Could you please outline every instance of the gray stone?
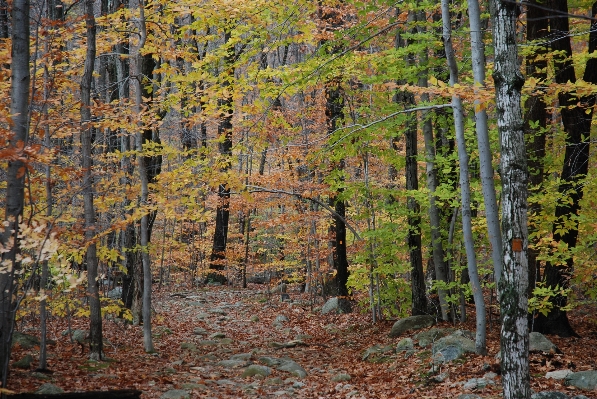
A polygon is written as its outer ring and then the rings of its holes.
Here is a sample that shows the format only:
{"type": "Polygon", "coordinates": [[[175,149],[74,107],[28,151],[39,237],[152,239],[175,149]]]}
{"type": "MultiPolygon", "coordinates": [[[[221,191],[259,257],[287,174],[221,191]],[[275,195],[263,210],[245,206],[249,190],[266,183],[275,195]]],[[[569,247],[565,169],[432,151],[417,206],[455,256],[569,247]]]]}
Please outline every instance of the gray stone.
{"type": "Polygon", "coordinates": [[[470,390],[483,389],[489,385],[495,385],[495,383],[493,380],[482,378],[473,378],[469,380],[463,385],[464,389],[470,390]]]}
{"type": "Polygon", "coordinates": [[[216,308],[209,310],[209,313],[223,315],[221,316],[226,316],[227,314],[228,313],[224,310],[220,308],[216,308]]]}
{"type": "Polygon", "coordinates": [[[251,358],[252,354],[253,353],[244,353],[242,354],[236,354],[230,357],[231,360],[242,360],[247,361],[251,358]]]}
{"type": "Polygon", "coordinates": [[[583,371],[572,373],[565,378],[565,384],[573,386],[583,390],[594,390],[597,386],[597,371],[593,370],[588,371],[583,371]]]}
{"type": "Polygon", "coordinates": [[[556,345],[554,344],[542,334],[537,332],[531,332],[529,335],[529,352],[547,352],[558,353],[560,352],[556,345]]]}
{"type": "Polygon", "coordinates": [[[220,345],[229,345],[234,341],[230,338],[222,338],[224,339],[220,339],[219,342],[220,345]]]}
{"type": "Polygon", "coordinates": [[[548,379],[552,378],[550,379],[560,380],[565,379],[568,375],[572,374],[572,371],[567,369],[563,369],[565,370],[559,370],[548,372],[546,374],[545,378],[548,379]]]}
{"type": "Polygon", "coordinates": [[[209,339],[213,340],[218,339],[222,339],[226,337],[225,333],[217,332],[212,334],[209,337],[209,339]]]}
{"type": "Polygon", "coordinates": [[[396,347],[396,352],[407,351],[414,350],[414,344],[412,339],[410,338],[405,338],[400,341],[399,342],[396,347]]]}
{"type": "Polygon", "coordinates": [[[394,353],[394,348],[391,346],[374,345],[373,347],[366,349],[362,356],[362,360],[367,360],[370,362],[377,362],[381,361],[386,357],[394,353]]]}
{"type": "Polygon", "coordinates": [[[50,380],[51,378],[50,376],[44,373],[40,372],[32,372],[31,375],[33,377],[40,380],[50,380]]]}
{"type": "Polygon", "coordinates": [[[26,349],[30,349],[40,345],[40,342],[38,338],[34,336],[22,333],[15,331],[12,337],[12,346],[19,344],[21,348],[26,349]]]}
{"type": "Polygon", "coordinates": [[[228,369],[232,368],[243,367],[247,365],[247,361],[245,360],[234,359],[230,359],[228,360],[222,360],[216,364],[220,366],[228,369]]]}
{"type": "Polygon", "coordinates": [[[349,374],[343,373],[339,373],[332,377],[332,381],[335,382],[340,382],[347,381],[351,380],[351,376],[349,374]]]}
{"type": "Polygon", "coordinates": [[[120,299],[122,296],[122,287],[117,287],[111,290],[107,293],[107,297],[111,299],[116,300],[120,299]]]}
{"type": "Polygon", "coordinates": [[[279,315],[275,318],[274,323],[280,324],[286,322],[290,321],[289,320],[285,315],[279,315]]]}
{"type": "Polygon", "coordinates": [[[431,344],[437,340],[453,333],[457,330],[453,328],[437,328],[433,327],[427,331],[423,331],[414,335],[414,339],[418,341],[418,345],[421,347],[426,347],[431,344]]]}
{"type": "Polygon", "coordinates": [[[190,395],[186,390],[180,389],[173,389],[165,392],[160,396],[160,399],[190,399],[190,395]]]}
{"type": "Polygon", "coordinates": [[[13,367],[19,368],[22,369],[28,369],[30,368],[33,361],[33,359],[32,355],[28,354],[22,358],[18,361],[13,363],[13,367]]]}
{"type": "Polygon", "coordinates": [[[485,374],[484,373],[483,378],[487,379],[491,379],[492,380],[496,378],[497,376],[497,374],[493,372],[489,372],[485,374]]]}
{"type": "Polygon", "coordinates": [[[347,300],[334,297],[326,301],[326,302],[321,309],[321,314],[336,313],[336,314],[349,313],[351,310],[350,302],[347,300]]]}
{"type": "Polygon", "coordinates": [[[433,377],[432,380],[438,383],[442,383],[443,382],[449,377],[449,373],[447,372],[443,372],[433,377]]]}
{"type": "Polygon", "coordinates": [[[195,329],[194,327],[193,333],[196,335],[205,335],[207,334],[207,330],[205,328],[197,327],[195,329]]]}
{"type": "Polygon", "coordinates": [[[48,394],[49,395],[65,393],[63,389],[53,384],[49,383],[44,383],[34,392],[37,394],[44,395],[48,394]]]}
{"type": "Polygon", "coordinates": [[[569,397],[565,394],[561,392],[553,391],[541,391],[543,392],[536,393],[531,395],[531,399],[569,399],[569,397]]]}
{"type": "Polygon", "coordinates": [[[181,386],[182,389],[189,390],[206,390],[207,388],[204,384],[192,383],[182,383],[181,386]]]}
{"type": "Polygon", "coordinates": [[[572,399],[590,399],[586,396],[581,394],[582,395],[576,395],[571,398],[572,399]]]}
{"type": "Polygon", "coordinates": [[[219,385],[235,385],[235,382],[231,380],[227,379],[221,379],[216,381],[216,383],[219,385]]]}
{"type": "Polygon", "coordinates": [[[266,385],[281,385],[283,384],[283,380],[279,377],[275,377],[265,380],[264,383],[266,385]]]}
{"type": "Polygon", "coordinates": [[[396,321],[393,326],[389,335],[391,337],[397,337],[408,331],[414,330],[418,330],[433,326],[435,323],[435,319],[433,316],[425,315],[418,315],[409,317],[396,321]]]}
{"type": "Polygon", "coordinates": [[[478,395],[474,394],[462,394],[458,396],[457,399],[482,399],[482,397],[478,395]]]}
{"type": "Polygon", "coordinates": [[[297,363],[293,360],[287,359],[280,365],[276,367],[277,370],[282,371],[288,372],[300,378],[303,378],[307,376],[307,372],[297,363]]]}
{"type": "Polygon", "coordinates": [[[208,318],[210,316],[209,314],[204,312],[201,312],[197,314],[196,313],[196,317],[201,320],[208,318]]]}
{"type": "Polygon", "coordinates": [[[450,362],[459,358],[465,353],[475,353],[475,343],[470,339],[463,336],[453,335],[448,335],[436,341],[433,345],[433,356],[435,364],[450,362]]]}
{"type": "Polygon", "coordinates": [[[243,371],[242,377],[251,377],[257,375],[265,377],[270,375],[271,373],[271,368],[266,366],[258,365],[254,364],[249,366],[243,371]]]}
{"type": "Polygon", "coordinates": [[[86,330],[77,329],[72,331],[72,337],[74,341],[80,344],[85,344],[87,340],[89,335],[89,331],[87,330],[86,330]]]}
{"type": "Polygon", "coordinates": [[[298,381],[294,381],[296,382],[293,382],[292,387],[295,388],[299,388],[299,389],[304,387],[306,384],[302,382],[298,381]]]}
{"type": "Polygon", "coordinates": [[[190,342],[182,342],[180,346],[182,350],[189,350],[193,351],[197,350],[197,346],[194,343],[190,342]]]}

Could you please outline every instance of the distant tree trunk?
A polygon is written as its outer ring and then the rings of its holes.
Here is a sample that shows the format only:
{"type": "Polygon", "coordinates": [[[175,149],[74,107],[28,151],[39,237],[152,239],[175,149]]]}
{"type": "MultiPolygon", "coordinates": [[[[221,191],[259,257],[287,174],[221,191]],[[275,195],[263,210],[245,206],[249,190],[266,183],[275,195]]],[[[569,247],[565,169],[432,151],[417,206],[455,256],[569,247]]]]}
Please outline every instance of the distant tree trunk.
{"type": "Polygon", "coordinates": [[[526,250],[528,246],[527,215],[527,171],[521,103],[521,90],[524,84],[518,57],[516,25],[519,13],[519,4],[495,0],[490,1],[495,59],[493,77],[495,82],[497,123],[501,139],[502,217],[503,269],[498,288],[501,318],[501,368],[504,399],[527,399],[531,397],[529,368],[528,301],[528,267],[526,250]]]}
{"type": "MultiPolygon", "coordinates": [[[[525,132],[530,189],[534,191],[540,190],[544,179],[544,160],[546,153],[546,130],[548,116],[547,107],[542,94],[531,94],[525,103],[526,114],[525,119],[525,132]]],[[[538,0],[531,0],[527,12],[527,41],[545,41],[549,33],[548,11],[543,8],[538,0]]],[[[548,62],[541,57],[546,53],[547,47],[539,42],[533,53],[528,56],[526,63],[526,75],[541,80],[547,79],[548,62]]],[[[527,252],[529,268],[529,294],[530,296],[539,278],[540,262],[537,258],[540,252],[530,245],[527,252]]],[[[530,214],[540,215],[541,207],[537,202],[530,206],[530,214]]],[[[536,244],[539,239],[535,239],[536,244]]]]}
{"type": "Polygon", "coordinates": [[[95,234],[96,216],[94,206],[94,197],[93,190],[94,186],[92,172],[92,140],[93,130],[91,110],[91,91],[96,51],[96,27],[94,13],[94,0],[85,0],[85,17],[87,33],[87,49],[83,76],[81,80],[81,146],[83,174],[83,189],[85,224],[85,238],[88,244],[86,256],[87,266],[88,301],[90,308],[90,359],[99,361],[102,357],[102,327],[101,308],[97,278],[98,264],[95,234]]]}
{"type": "MultiPolygon", "coordinates": [[[[221,140],[218,144],[219,151],[224,166],[221,171],[227,171],[230,167],[230,158],[232,154],[232,134],[233,100],[231,90],[232,88],[228,78],[232,79],[234,76],[233,60],[234,56],[234,47],[230,45],[231,34],[227,30],[224,35],[224,46],[228,46],[224,60],[224,70],[221,74],[222,80],[221,84],[223,88],[228,88],[229,90],[223,90],[222,95],[218,102],[222,114],[218,126],[218,136],[221,140]]],[[[209,269],[216,270],[208,275],[208,279],[224,283],[226,282],[226,277],[218,272],[225,268],[224,262],[226,258],[226,251],[228,234],[229,216],[230,189],[226,183],[221,183],[218,188],[218,202],[216,212],[216,222],[211,256],[209,269]]]]}
{"type": "Polygon", "coordinates": [[[2,261],[11,266],[6,271],[0,274],[0,354],[2,387],[7,387],[12,338],[17,307],[16,294],[21,265],[16,256],[19,251],[19,243],[18,239],[20,219],[23,213],[24,204],[25,164],[21,150],[28,140],[28,119],[29,115],[30,77],[29,65],[30,55],[30,27],[29,23],[30,5],[29,0],[13,0],[12,5],[12,26],[11,37],[12,41],[10,70],[11,74],[10,110],[12,121],[8,148],[13,158],[8,158],[6,174],[5,222],[4,229],[0,236],[0,244],[9,250],[2,254],[2,261]]]}
{"type": "MultiPolygon", "coordinates": [[[[452,104],[460,170],[461,203],[463,236],[467,259],[468,271],[471,282],[476,311],[476,353],[486,355],[486,321],[484,297],[478,274],[471,217],[469,173],[468,169],[469,157],[467,152],[464,131],[464,117],[462,103],[459,95],[455,93],[452,97],[452,104]]],[[[454,86],[458,81],[458,71],[452,43],[450,10],[448,0],[442,0],[443,35],[447,61],[450,74],[450,85],[454,86]]]]}
{"type": "MultiPolygon", "coordinates": [[[[579,99],[574,92],[559,92],[558,97],[564,129],[566,136],[566,147],[560,185],[558,190],[562,198],[556,205],[555,215],[556,219],[553,226],[553,240],[559,243],[563,243],[570,249],[575,248],[578,236],[578,220],[569,223],[571,218],[577,217],[580,207],[580,202],[583,196],[583,180],[588,172],[590,136],[595,96],[591,95],[579,99]]],[[[576,83],[575,70],[571,60],[572,52],[569,31],[569,21],[567,17],[550,18],[550,33],[556,37],[552,42],[552,50],[559,52],[554,61],[556,82],[562,84],[569,82],[576,83]]],[[[577,336],[569,322],[566,311],[562,310],[568,303],[567,296],[557,295],[550,300],[554,307],[547,316],[540,314],[535,320],[533,330],[548,334],[556,334],[563,337],[577,336]]],[[[554,265],[548,261],[545,267],[544,281],[547,287],[568,288],[574,266],[572,256],[566,259],[566,266],[554,265]]],[[[589,83],[597,84],[597,59],[591,57],[587,62],[583,80],[589,83]]],[[[567,0],[552,0],[551,7],[563,16],[568,16],[567,0]]],[[[597,23],[593,23],[589,38],[589,55],[597,49],[597,23]]],[[[592,16],[597,15],[597,3],[593,3],[592,16]]]]}
{"type": "MultiPolygon", "coordinates": [[[[145,210],[141,218],[140,225],[140,246],[143,275],[143,292],[142,296],[143,302],[142,311],[143,325],[144,347],[145,351],[149,353],[154,351],[151,329],[151,290],[152,284],[151,261],[148,249],[150,229],[150,215],[148,210],[145,210]]],[[[135,70],[136,74],[133,80],[135,91],[136,100],[135,101],[136,113],[140,115],[143,102],[143,90],[142,85],[144,78],[144,65],[145,57],[141,55],[141,51],[145,45],[147,36],[145,21],[144,5],[143,0],[140,0],[138,6],[140,15],[139,20],[140,40],[135,50],[134,59],[136,66],[135,70]]],[[[147,207],[149,190],[148,187],[149,181],[148,162],[147,157],[143,155],[143,144],[145,140],[145,131],[144,127],[140,125],[136,137],[136,149],[138,153],[137,159],[141,186],[140,207],[147,207]]]]}

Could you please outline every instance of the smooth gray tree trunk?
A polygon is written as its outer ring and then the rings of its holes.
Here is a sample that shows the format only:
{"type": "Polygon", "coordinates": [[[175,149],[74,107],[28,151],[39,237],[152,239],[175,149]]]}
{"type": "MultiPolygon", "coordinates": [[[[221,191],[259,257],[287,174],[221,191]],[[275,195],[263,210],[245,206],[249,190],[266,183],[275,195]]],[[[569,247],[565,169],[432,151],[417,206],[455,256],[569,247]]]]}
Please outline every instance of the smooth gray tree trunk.
{"type": "Polygon", "coordinates": [[[498,287],[501,316],[501,368],[504,399],[527,399],[531,396],[529,368],[528,293],[528,265],[527,254],[528,238],[527,215],[527,182],[528,178],[521,101],[521,92],[524,82],[520,69],[517,47],[516,24],[519,12],[519,4],[495,0],[490,1],[492,21],[495,60],[493,76],[495,84],[497,121],[501,140],[502,216],[503,271],[498,287]]]}
{"type": "MultiPolygon", "coordinates": [[[[455,93],[452,97],[452,104],[460,170],[461,202],[462,219],[464,242],[467,258],[468,269],[472,287],[476,310],[476,353],[481,354],[486,354],[486,320],[484,299],[478,274],[471,220],[470,193],[468,166],[469,159],[466,147],[464,132],[464,119],[462,103],[459,95],[455,93]]],[[[443,34],[444,44],[450,76],[450,85],[454,86],[458,81],[458,70],[451,37],[451,24],[448,0],[442,0],[441,4],[442,10],[443,34]]]]}
{"type": "MultiPolygon", "coordinates": [[[[4,229],[0,236],[1,244],[6,248],[11,248],[2,254],[2,261],[13,266],[0,275],[0,362],[2,387],[6,387],[11,351],[11,343],[17,305],[15,294],[17,287],[17,278],[20,265],[16,258],[19,245],[17,238],[19,229],[19,220],[23,212],[24,202],[25,164],[21,158],[8,159],[6,174],[6,193],[5,224],[4,229]]],[[[23,146],[28,140],[28,127],[30,86],[30,73],[29,69],[30,53],[29,43],[30,35],[30,4],[28,0],[13,0],[12,5],[12,25],[11,37],[12,41],[11,56],[11,84],[10,113],[12,117],[11,132],[12,136],[9,140],[9,150],[14,151],[14,155],[21,155],[23,146]]]]}
{"type": "MultiPolygon", "coordinates": [[[[500,224],[494,181],[494,174],[488,130],[487,114],[480,101],[474,100],[477,140],[478,144],[482,190],[484,199],[486,219],[489,239],[491,246],[495,280],[498,285],[501,274],[502,264],[502,250],[500,224]]],[[[468,0],[472,61],[472,66],[475,88],[484,86],[486,76],[484,46],[479,4],[477,0],[468,0]]]]}

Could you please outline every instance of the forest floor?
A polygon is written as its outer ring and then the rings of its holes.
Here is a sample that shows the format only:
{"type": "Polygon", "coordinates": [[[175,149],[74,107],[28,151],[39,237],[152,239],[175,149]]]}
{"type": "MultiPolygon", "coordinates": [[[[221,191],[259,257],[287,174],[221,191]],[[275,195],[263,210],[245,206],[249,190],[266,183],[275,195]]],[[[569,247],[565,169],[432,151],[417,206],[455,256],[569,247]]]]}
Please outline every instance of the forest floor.
{"type": "MultiPolygon", "coordinates": [[[[493,327],[488,329],[488,356],[467,354],[464,361],[457,361],[441,367],[447,378],[438,383],[429,372],[431,366],[430,351],[419,348],[415,355],[407,358],[401,353],[391,355],[376,363],[362,360],[364,351],[374,345],[396,345],[401,339],[415,333],[396,338],[387,337],[394,321],[383,321],[373,325],[368,314],[357,312],[339,315],[324,315],[308,306],[300,293],[288,292],[294,303],[281,302],[279,294],[268,295],[262,285],[243,290],[224,287],[207,287],[188,289],[180,286],[154,293],[155,314],[153,321],[155,354],[144,353],[142,328],[118,321],[104,320],[106,362],[89,362],[87,348],[72,342],[63,332],[68,328],[67,319],[54,317],[49,320],[49,338],[57,342],[49,348],[49,374],[35,373],[40,348],[25,349],[15,345],[12,356],[13,362],[30,353],[34,360],[29,370],[11,368],[8,388],[16,392],[32,392],[48,381],[67,391],[122,389],[133,388],[143,391],[142,398],[160,398],[166,391],[185,388],[192,398],[451,398],[463,393],[474,393],[484,398],[501,398],[500,376],[495,377],[496,384],[475,392],[465,391],[462,382],[483,376],[488,370],[498,368],[495,356],[499,349],[499,329],[493,316],[493,327]],[[303,378],[272,367],[269,376],[241,377],[248,363],[263,364],[263,356],[271,359],[290,358],[304,369],[307,375],[303,378]],[[275,324],[275,318],[283,315],[289,320],[275,324]],[[276,343],[286,343],[295,347],[276,348],[276,343]]],[[[549,336],[563,354],[531,354],[531,383],[534,391],[557,390],[573,395],[579,393],[555,380],[545,378],[545,372],[567,368],[576,371],[597,369],[597,333],[595,308],[580,307],[571,313],[571,323],[582,338],[565,338],[549,336]]],[[[21,332],[39,336],[39,330],[32,319],[17,326],[21,332]]],[[[453,327],[474,331],[474,314],[467,323],[454,325],[440,323],[439,327],[453,327]]],[[[88,329],[87,319],[72,319],[72,328],[88,329]]]]}

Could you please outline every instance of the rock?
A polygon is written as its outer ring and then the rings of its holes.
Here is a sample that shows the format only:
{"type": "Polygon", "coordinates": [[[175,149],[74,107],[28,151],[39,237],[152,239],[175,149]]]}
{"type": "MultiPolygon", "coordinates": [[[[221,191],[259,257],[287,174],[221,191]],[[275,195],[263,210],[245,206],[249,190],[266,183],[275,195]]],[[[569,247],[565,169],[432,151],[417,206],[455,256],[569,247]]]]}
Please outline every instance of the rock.
{"type": "Polygon", "coordinates": [[[228,315],[226,314],[228,313],[224,310],[220,308],[209,309],[209,313],[216,314],[224,316],[228,315]]]}
{"type": "Polygon", "coordinates": [[[205,328],[197,327],[195,329],[194,327],[193,333],[196,335],[205,335],[207,334],[207,330],[205,328]]]}
{"type": "Polygon", "coordinates": [[[576,395],[571,398],[572,399],[590,399],[587,396],[583,395],[576,395]]]}
{"type": "Polygon", "coordinates": [[[575,372],[568,375],[565,379],[565,384],[581,389],[586,390],[594,390],[597,386],[597,371],[591,370],[589,371],[585,371],[575,372]]]}
{"type": "Polygon", "coordinates": [[[303,378],[307,376],[307,372],[297,363],[292,360],[288,359],[289,360],[286,360],[280,365],[276,367],[277,370],[282,371],[288,372],[300,378],[303,378]]]}
{"type": "Polygon", "coordinates": [[[210,315],[209,314],[204,312],[199,312],[201,313],[196,314],[197,319],[202,320],[208,318],[210,315]]]}
{"type": "Polygon", "coordinates": [[[266,380],[264,382],[265,385],[282,385],[283,383],[282,379],[278,377],[274,377],[266,380]]]}
{"type": "Polygon", "coordinates": [[[122,296],[122,287],[117,287],[111,290],[107,293],[107,297],[111,299],[116,300],[120,299],[122,296]]]}
{"type": "Polygon", "coordinates": [[[51,395],[64,393],[63,389],[53,384],[49,383],[45,383],[40,386],[35,392],[36,394],[43,395],[51,395]]]}
{"type": "Polygon", "coordinates": [[[403,351],[407,351],[414,350],[414,344],[412,339],[410,338],[405,338],[400,341],[399,342],[396,347],[396,352],[403,351]]]}
{"type": "Polygon", "coordinates": [[[33,361],[33,358],[29,353],[22,358],[18,361],[13,363],[13,367],[19,368],[22,369],[28,369],[30,368],[33,361]]]}
{"type": "Polygon", "coordinates": [[[413,316],[402,319],[395,322],[390,332],[389,336],[393,338],[401,335],[407,331],[414,330],[418,330],[429,327],[433,326],[435,323],[435,317],[428,315],[420,315],[416,316],[413,316]]]}
{"type": "Polygon", "coordinates": [[[34,336],[22,333],[15,331],[12,337],[12,346],[19,344],[21,348],[26,349],[30,349],[40,345],[40,342],[38,338],[34,336]]]}
{"type": "Polygon", "coordinates": [[[252,315],[254,316],[251,316],[250,320],[253,322],[257,322],[259,321],[259,317],[256,315],[252,315]]]}
{"type": "Polygon", "coordinates": [[[449,362],[458,359],[465,353],[475,353],[475,343],[470,339],[463,336],[453,335],[448,335],[436,341],[433,345],[433,353],[434,363],[437,364],[449,362]]]}
{"type": "Polygon", "coordinates": [[[218,339],[222,339],[226,337],[225,333],[217,332],[212,334],[209,337],[209,339],[213,340],[218,339]]]}
{"type": "Polygon", "coordinates": [[[197,350],[197,346],[194,343],[190,342],[182,342],[180,345],[181,349],[186,350],[196,351],[197,350]]]}
{"type": "Polygon", "coordinates": [[[369,348],[363,353],[362,360],[367,360],[374,363],[382,361],[387,358],[394,353],[394,348],[391,346],[374,345],[374,346],[369,348]]]}
{"type": "Polygon", "coordinates": [[[485,374],[484,374],[483,378],[487,379],[491,379],[492,380],[496,378],[497,376],[497,374],[493,372],[489,372],[485,374]]]}
{"type": "Polygon", "coordinates": [[[531,395],[531,399],[569,399],[569,397],[565,394],[561,392],[553,391],[541,391],[543,392],[536,393],[531,395]]]}
{"type": "Polygon", "coordinates": [[[462,394],[458,396],[457,399],[482,399],[482,397],[478,395],[474,394],[462,394]]]}
{"type": "Polygon", "coordinates": [[[242,360],[247,361],[251,358],[252,354],[253,353],[245,353],[243,354],[236,354],[230,357],[232,358],[229,359],[234,360],[242,360]]]}
{"type": "Polygon", "coordinates": [[[351,376],[349,374],[343,373],[339,373],[332,377],[332,381],[335,382],[340,382],[347,381],[351,380],[351,376]]]}
{"type": "Polygon", "coordinates": [[[230,338],[222,338],[224,339],[220,339],[219,342],[220,345],[228,345],[232,344],[233,340],[230,338]]]}
{"type": "Polygon", "coordinates": [[[72,331],[72,339],[76,342],[80,344],[85,344],[87,340],[89,335],[89,331],[87,330],[86,330],[77,329],[72,331]]]}
{"type": "Polygon", "coordinates": [[[186,390],[178,389],[173,389],[165,392],[160,396],[160,399],[190,399],[190,395],[186,390]]]}
{"type": "Polygon", "coordinates": [[[271,373],[271,368],[265,366],[253,364],[253,365],[248,366],[244,371],[242,375],[242,377],[251,377],[257,375],[265,377],[270,375],[271,373]]]}
{"type": "Polygon", "coordinates": [[[433,377],[432,380],[438,383],[442,383],[443,382],[449,377],[449,373],[447,372],[443,372],[433,377]]]}
{"type": "Polygon", "coordinates": [[[464,389],[470,390],[483,389],[489,385],[495,385],[495,383],[493,380],[482,378],[473,378],[469,380],[463,385],[464,389]]]}
{"type": "Polygon", "coordinates": [[[274,323],[275,324],[281,324],[285,322],[287,322],[290,320],[284,315],[279,315],[275,318],[274,323]]]}
{"type": "Polygon", "coordinates": [[[192,383],[182,383],[181,386],[182,389],[189,390],[206,390],[207,388],[204,384],[192,383]]]}
{"type": "Polygon", "coordinates": [[[529,335],[529,352],[542,352],[561,353],[555,344],[554,344],[542,334],[537,332],[531,332],[529,335]]]}
{"type": "Polygon", "coordinates": [[[333,312],[338,314],[347,313],[351,313],[351,306],[349,301],[345,299],[341,299],[336,297],[333,297],[326,301],[326,302],[321,309],[321,314],[325,314],[333,312]]]}
{"type": "Polygon", "coordinates": [[[247,361],[245,360],[234,359],[230,359],[228,360],[222,360],[216,364],[220,366],[228,369],[240,367],[243,367],[247,365],[247,361]]]}
{"type": "Polygon", "coordinates": [[[553,379],[558,380],[565,379],[568,375],[572,374],[572,371],[567,369],[563,369],[565,370],[558,370],[550,372],[547,372],[545,376],[546,379],[553,379]]]}
{"type": "Polygon", "coordinates": [[[423,331],[413,336],[413,338],[418,341],[418,345],[423,348],[426,347],[434,342],[439,339],[452,334],[457,330],[453,328],[436,328],[434,327],[427,331],[423,331]]]}

